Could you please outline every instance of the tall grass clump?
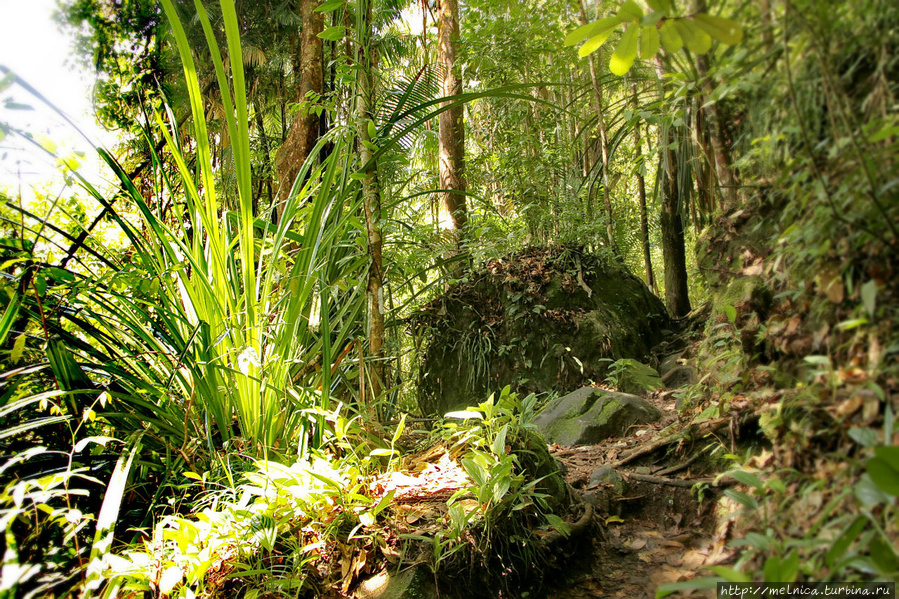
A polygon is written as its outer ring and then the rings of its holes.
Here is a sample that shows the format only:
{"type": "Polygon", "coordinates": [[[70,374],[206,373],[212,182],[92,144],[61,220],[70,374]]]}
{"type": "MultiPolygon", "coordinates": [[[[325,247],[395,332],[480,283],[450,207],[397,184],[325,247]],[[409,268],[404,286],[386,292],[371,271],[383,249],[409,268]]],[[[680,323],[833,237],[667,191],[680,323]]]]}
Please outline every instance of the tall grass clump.
{"type": "MultiPolygon", "coordinates": [[[[11,300],[0,316],[0,344],[15,364],[23,354],[37,356],[25,367],[12,368],[0,376],[0,448],[4,455],[0,520],[5,526],[3,592],[58,593],[82,584],[98,588],[102,557],[108,554],[116,521],[146,527],[184,481],[182,473],[215,470],[230,478],[229,456],[235,454],[286,462],[319,445],[338,371],[332,348],[343,348],[360,335],[365,296],[361,285],[369,261],[358,240],[358,182],[351,178],[352,137],[349,131],[336,128],[318,145],[333,144],[333,151],[319,165],[312,158],[304,165],[275,225],[254,215],[247,104],[242,61],[224,59],[203,4],[195,2],[222,97],[236,189],[225,189],[211,158],[210,135],[193,55],[173,1],[162,0],[184,69],[194,131],[186,143],[170,110],[155,116],[165,142],[162,147],[145,131],[152,152],[153,189],[144,195],[110,152],[97,150],[116,176],[119,189],[109,198],[73,171],[90,202],[96,202],[129,242],[127,252],[113,251],[88,233],[78,238],[53,225],[54,212],[41,218],[9,203],[22,214],[22,243],[5,247],[5,287],[11,300]],[[73,260],[41,262],[34,249],[42,244],[71,244],[73,260]],[[165,169],[158,148],[164,147],[177,168],[165,169]],[[223,205],[225,196],[238,198],[232,207],[223,205]],[[61,546],[52,556],[45,548],[61,546]]],[[[220,2],[229,56],[241,56],[238,22],[232,0],[220,2]]]]}

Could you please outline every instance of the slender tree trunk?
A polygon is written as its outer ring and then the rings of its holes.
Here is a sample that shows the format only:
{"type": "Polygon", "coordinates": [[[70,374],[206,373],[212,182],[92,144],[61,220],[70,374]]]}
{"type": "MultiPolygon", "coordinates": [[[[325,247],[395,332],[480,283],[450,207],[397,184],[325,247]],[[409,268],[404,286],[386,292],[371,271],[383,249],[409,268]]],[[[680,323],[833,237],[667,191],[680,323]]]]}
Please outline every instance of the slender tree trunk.
{"type": "MultiPolygon", "coordinates": [[[[733,171],[730,150],[727,144],[728,137],[725,124],[726,120],[719,105],[711,100],[715,87],[709,76],[709,63],[706,55],[697,55],[696,60],[697,67],[701,80],[701,88],[705,96],[702,109],[708,128],[709,138],[712,149],[713,160],[721,195],[721,210],[727,212],[737,207],[739,202],[737,181],[733,171]]],[[[694,13],[701,12],[707,12],[707,5],[706,0],[691,0],[691,8],[694,13]]]]}
{"type": "MultiPolygon", "coordinates": [[[[688,290],[688,281],[684,232],[682,213],[683,204],[681,196],[682,187],[679,183],[678,163],[674,148],[674,132],[670,126],[662,126],[660,141],[660,170],[662,174],[661,191],[662,189],[660,224],[663,254],[666,306],[670,315],[676,318],[682,318],[691,311],[688,290]]],[[[656,64],[660,97],[664,96],[664,83],[661,59],[657,55],[656,64]]]]}
{"type": "Polygon", "coordinates": [[[382,233],[381,228],[382,209],[377,167],[373,157],[369,124],[373,122],[372,108],[374,101],[373,68],[371,34],[371,7],[373,0],[360,0],[363,8],[360,13],[365,20],[362,26],[363,36],[359,43],[359,89],[357,111],[358,150],[360,165],[363,170],[362,186],[368,245],[371,261],[368,277],[367,290],[369,309],[369,322],[368,339],[369,355],[372,361],[369,371],[371,375],[368,400],[371,407],[382,393],[384,380],[384,365],[383,346],[384,342],[382,233]]]}
{"type": "Polygon", "coordinates": [[[691,309],[688,292],[684,230],[682,215],[683,202],[681,196],[681,187],[678,181],[677,158],[671,146],[673,142],[673,133],[669,130],[662,141],[663,149],[661,154],[663,163],[662,202],[660,219],[666,293],[666,307],[672,317],[681,318],[687,315],[691,309]]]}
{"type": "Polygon", "coordinates": [[[318,36],[324,29],[324,13],[315,11],[321,4],[320,0],[300,0],[300,13],[302,24],[299,58],[300,81],[298,99],[302,107],[294,119],[287,137],[278,152],[275,161],[275,167],[279,182],[279,198],[282,202],[287,199],[296,177],[318,140],[321,133],[319,129],[320,118],[311,109],[310,94],[320,97],[323,93],[323,40],[318,36]]]}
{"type": "MultiPolygon", "coordinates": [[[[261,110],[255,109],[255,116],[256,126],[259,133],[263,149],[263,162],[262,166],[265,172],[263,179],[266,187],[268,204],[271,205],[274,203],[272,180],[273,175],[271,161],[271,150],[269,138],[265,130],[264,121],[261,110]]],[[[257,210],[255,215],[259,215],[257,210]]]]}
{"type": "MultiPolygon", "coordinates": [[[[593,53],[589,58],[588,62],[593,92],[594,109],[597,115],[597,127],[599,137],[602,163],[601,168],[606,233],[609,246],[619,258],[621,254],[614,237],[613,216],[611,201],[611,193],[609,177],[609,145],[604,110],[604,100],[601,85],[599,79],[599,70],[597,53],[593,53]]],[[[583,0],[579,1],[581,25],[586,24],[588,20],[583,0]]]]}
{"type": "MultiPolygon", "coordinates": [[[[441,112],[438,119],[439,133],[439,177],[440,185],[441,227],[450,232],[456,243],[457,253],[462,253],[468,216],[465,194],[466,184],[464,173],[464,132],[463,109],[460,105],[441,112]]],[[[438,73],[440,77],[440,94],[444,97],[463,93],[459,66],[456,61],[457,48],[459,36],[459,17],[458,0],[437,0],[438,38],[438,73]]],[[[440,107],[448,106],[449,102],[443,102],[440,107]]]]}
{"type": "MultiPolygon", "coordinates": [[[[655,280],[651,258],[649,235],[645,179],[643,172],[645,168],[645,158],[642,154],[642,142],[639,121],[634,128],[634,145],[637,161],[641,168],[636,173],[639,200],[640,214],[641,240],[647,285],[654,293],[658,294],[658,288],[655,280]]],[[[636,84],[632,85],[632,104],[635,111],[639,107],[636,84]]]]}

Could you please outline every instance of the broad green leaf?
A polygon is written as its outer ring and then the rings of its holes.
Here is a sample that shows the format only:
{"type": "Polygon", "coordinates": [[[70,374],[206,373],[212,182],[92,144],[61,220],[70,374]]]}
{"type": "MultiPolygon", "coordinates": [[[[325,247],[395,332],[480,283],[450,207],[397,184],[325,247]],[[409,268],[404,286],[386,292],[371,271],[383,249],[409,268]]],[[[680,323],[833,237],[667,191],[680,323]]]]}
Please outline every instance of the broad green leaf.
{"type": "Polygon", "coordinates": [[[579,57],[585,57],[599,49],[614,31],[617,26],[608,29],[588,40],[578,51],[579,57]]]}
{"type": "Polygon", "coordinates": [[[619,17],[615,16],[598,20],[579,27],[569,33],[565,38],[564,45],[569,46],[575,45],[583,41],[594,37],[607,31],[611,32],[623,20],[619,17]]]}
{"type": "Polygon", "coordinates": [[[746,534],[745,540],[758,550],[767,551],[771,548],[771,539],[767,536],[759,533],[751,532],[746,534]]]}
{"type": "Polygon", "coordinates": [[[391,441],[391,445],[394,445],[402,434],[405,428],[406,418],[406,414],[404,413],[401,418],[393,435],[391,441]]]}
{"type": "Polygon", "coordinates": [[[552,528],[560,533],[563,537],[567,538],[570,533],[570,529],[567,523],[560,517],[552,513],[548,513],[545,517],[552,528]]]}
{"type": "Polygon", "coordinates": [[[346,34],[346,28],[342,26],[333,26],[327,28],[316,36],[327,41],[338,41],[344,38],[346,34]]]}
{"type": "Polygon", "coordinates": [[[20,359],[24,350],[25,344],[27,339],[26,335],[23,333],[16,336],[10,356],[10,360],[12,364],[16,364],[20,359]]]}
{"type": "Polygon", "coordinates": [[[632,66],[637,56],[637,46],[638,26],[634,23],[630,23],[618,44],[609,63],[609,67],[612,73],[620,76],[626,74],[632,66]]]}
{"type": "Polygon", "coordinates": [[[875,143],[897,135],[899,135],[899,126],[885,126],[875,132],[869,136],[868,141],[872,143],[875,143]]]}
{"type": "Polygon", "coordinates": [[[737,313],[735,307],[731,305],[725,305],[723,309],[727,318],[730,323],[735,323],[737,317],[737,313]]]}
{"type": "Polygon", "coordinates": [[[495,436],[492,445],[492,449],[494,454],[501,457],[505,455],[505,446],[508,429],[508,424],[505,424],[495,436]]]}
{"type": "Polygon", "coordinates": [[[867,519],[863,516],[857,516],[854,520],[839,536],[832,544],[828,550],[825,559],[828,567],[832,567],[845,553],[851,545],[858,537],[864,529],[867,519]]]}
{"type": "Polygon", "coordinates": [[[471,458],[462,458],[461,463],[466,472],[478,487],[483,487],[486,483],[488,479],[487,473],[484,468],[473,459],[471,458]]]}
{"type": "Polygon", "coordinates": [[[875,448],[875,454],[876,458],[882,459],[894,470],[899,471],[899,446],[883,446],[875,448]]]}
{"type": "Polygon", "coordinates": [[[711,15],[704,13],[699,13],[694,18],[695,24],[711,37],[720,42],[729,45],[734,45],[740,43],[743,38],[743,32],[742,27],[733,21],[725,18],[711,15]]]}
{"type": "Polygon", "coordinates": [[[377,136],[377,129],[375,124],[371,119],[368,122],[367,128],[369,139],[375,139],[377,136]]]}
{"type": "Polygon", "coordinates": [[[864,447],[874,447],[878,442],[878,438],[877,434],[872,428],[852,427],[847,433],[850,438],[861,446],[864,447]]]}
{"type": "Polygon", "coordinates": [[[671,6],[669,0],[647,0],[648,5],[655,11],[662,12],[668,14],[671,10],[671,6]]]}
{"type": "Polygon", "coordinates": [[[755,499],[745,493],[731,489],[724,490],[724,495],[747,508],[753,510],[758,510],[758,504],[755,499]]]}
{"type": "Polygon", "coordinates": [[[643,26],[641,29],[641,33],[639,55],[642,60],[648,60],[655,56],[659,49],[660,43],[658,29],[654,26],[643,26]]]}
{"type": "Polygon", "coordinates": [[[656,599],[661,599],[673,593],[684,590],[692,590],[715,589],[720,582],[725,582],[722,578],[714,577],[704,577],[700,578],[667,584],[659,586],[655,594],[656,599]]]}
{"type": "Polygon", "coordinates": [[[678,52],[683,46],[683,41],[673,21],[668,20],[663,22],[659,30],[661,44],[665,51],[671,54],[678,52]]]}
{"type": "Polygon", "coordinates": [[[675,22],[678,31],[686,47],[693,53],[701,55],[707,53],[711,48],[712,41],[710,36],[703,30],[698,27],[696,23],[690,20],[680,19],[675,22]]]}
{"type": "Polygon", "coordinates": [[[328,0],[320,6],[315,9],[315,12],[321,12],[325,13],[332,12],[345,5],[345,0],[328,0]]]}
{"type": "Polygon", "coordinates": [[[893,548],[878,535],[870,542],[869,551],[873,561],[882,574],[894,574],[899,568],[899,561],[893,548]]]}
{"type": "Polygon", "coordinates": [[[749,575],[729,567],[723,566],[711,566],[709,569],[728,582],[737,583],[746,583],[751,582],[751,578],[749,575]]]}
{"type": "Polygon", "coordinates": [[[864,307],[870,317],[873,317],[876,307],[877,284],[874,280],[870,280],[861,286],[861,296],[864,307]]]}
{"type": "Polygon", "coordinates": [[[866,465],[866,469],[872,481],[876,484],[878,488],[887,493],[894,496],[899,496],[899,471],[893,468],[888,461],[879,457],[875,457],[868,460],[866,465]]]}
{"type": "Polygon", "coordinates": [[[625,20],[638,22],[643,18],[644,14],[639,5],[633,0],[625,0],[618,13],[618,16],[625,20]]]}
{"type": "Polygon", "coordinates": [[[859,482],[854,486],[853,491],[855,496],[864,507],[869,508],[892,501],[892,497],[880,489],[873,481],[870,475],[866,473],[861,477],[859,482]]]}
{"type": "Polygon", "coordinates": [[[753,474],[744,470],[738,470],[731,473],[736,480],[746,485],[761,489],[763,488],[763,484],[759,478],[753,474]]]}
{"type": "Polygon", "coordinates": [[[640,22],[640,26],[652,26],[654,27],[666,16],[664,12],[657,11],[653,11],[643,17],[640,22]]]}

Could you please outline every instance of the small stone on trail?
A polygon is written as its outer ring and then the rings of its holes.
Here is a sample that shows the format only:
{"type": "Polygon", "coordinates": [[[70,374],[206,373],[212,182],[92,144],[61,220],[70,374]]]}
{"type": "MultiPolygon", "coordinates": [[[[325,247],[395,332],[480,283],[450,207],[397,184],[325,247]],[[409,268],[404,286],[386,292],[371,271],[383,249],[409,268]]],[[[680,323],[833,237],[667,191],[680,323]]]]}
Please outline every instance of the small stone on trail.
{"type": "Polygon", "coordinates": [[[543,411],[535,417],[534,424],[549,442],[564,446],[595,444],[613,436],[626,435],[630,427],[655,422],[661,418],[661,412],[649,402],[637,396],[607,391],[592,387],[584,387],[549,403],[543,411]]]}

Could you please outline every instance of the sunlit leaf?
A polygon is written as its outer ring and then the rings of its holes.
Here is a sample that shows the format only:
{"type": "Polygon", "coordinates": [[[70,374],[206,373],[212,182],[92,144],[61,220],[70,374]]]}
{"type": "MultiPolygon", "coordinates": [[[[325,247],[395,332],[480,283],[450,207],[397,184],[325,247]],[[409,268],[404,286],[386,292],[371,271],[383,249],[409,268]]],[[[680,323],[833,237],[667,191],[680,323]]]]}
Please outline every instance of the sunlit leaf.
{"type": "Polygon", "coordinates": [[[620,76],[626,74],[632,66],[637,56],[638,36],[638,26],[634,23],[629,23],[610,60],[609,67],[612,73],[620,76]]]}
{"type": "Polygon", "coordinates": [[[758,510],[758,504],[755,499],[745,493],[732,489],[728,489],[724,491],[724,495],[725,495],[746,508],[752,510],[758,510]]]}
{"type": "Polygon", "coordinates": [[[751,578],[749,575],[729,567],[723,566],[711,566],[710,569],[727,582],[738,583],[743,583],[750,582],[751,578]]]}
{"type": "Polygon", "coordinates": [[[569,33],[565,38],[564,45],[569,46],[575,45],[583,41],[601,34],[607,31],[611,32],[622,20],[619,16],[614,16],[601,19],[579,27],[569,33]]]}
{"type": "Polygon", "coordinates": [[[345,0],[328,0],[320,6],[315,9],[315,12],[321,12],[325,13],[332,12],[345,5],[345,0]]]}
{"type": "Polygon", "coordinates": [[[740,43],[743,38],[743,32],[742,27],[733,21],[725,18],[702,13],[695,15],[694,20],[695,24],[711,37],[720,42],[729,45],[734,45],[740,43]]]}
{"type": "Polygon", "coordinates": [[[853,521],[839,536],[831,545],[827,552],[825,559],[828,567],[832,567],[845,553],[851,545],[858,537],[864,529],[868,520],[863,516],[857,516],[853,521]]]}
{"type": "Polygon", "coordinates": [[[640,46],[639,53],[641,59],[648,60],[655,56],[659,49],[660,43],[658,29],[654,26],[645,26],[641,28],[640,46]]]}
{"type": "Polygon", "coordinates": [[[763,488],[763,484],[759,478],[753,474],[744,470],[738,470],[731,473],[732,476],[738,481],[746,485],[761,489],[763,488]]]}
{"type": "Polygon", "coordinates": [[[346,34],[346,28],[342,26],[333,26],[327,28],[316,36],[327,41],[338,41],[344,38],[346,34]]]}
{"type": "Polygon", "coordinates": [[[861,296],[864,308],[868,313],[870,317],[873,317],[876,307],[877,283],[873,280],[869,280],[861,286],[861,296]]]}
{"type": "Polygon", "coordinates": [[[611,35],[617,26],[610,28],[591,38],[578,50],[578,55],[581,57],[585,57],[599,49],[611,35]]]}
{"type": "Polygon", "coordinates": [[[632,21],[640,21],[643,17],[644,13],[638,4],[633,0],[625,0],[618,13],[618,16],[625,20],[632,21]]]}
{"type": "Polygon", "coordinates": [[[671,6],[669,0],[647,0],[648,5],[655,11],[667,13],[671,12],[671,6]]]}
{"type": "Polygon", "coordinates": [[[676,28],[688,50],[696,54],[702,55],[708,52],[711,48],[712,41],[710,36],[696,25],[694,21],[683,19],[678,19],[675,23],[676,28]]]}
{"type": "Polygon", "coordinates": [[[899,471],[893,468],[888,461],[879,457],[872,457],[866,464],[866,470],[872,481],[883,491],[894,496],[899,496],[899,471]]]}
{"type": "Polygon", "coordinates": [[[24,350],[27,336],[23,333],[16,336],[10,356],[10,360],[12,364],[16,364],[20,360],[24,350]]]}
{"type": "Polygon", "coordinates": [[[683,41],[673,21],[668,20],[662,23],[659,31],[661,44],[665,51],[671,54],[678,52],[683,46],[683,41]]]}

